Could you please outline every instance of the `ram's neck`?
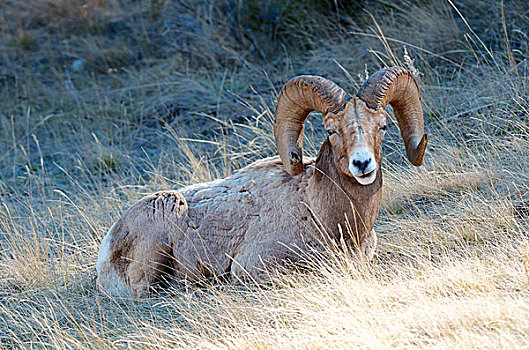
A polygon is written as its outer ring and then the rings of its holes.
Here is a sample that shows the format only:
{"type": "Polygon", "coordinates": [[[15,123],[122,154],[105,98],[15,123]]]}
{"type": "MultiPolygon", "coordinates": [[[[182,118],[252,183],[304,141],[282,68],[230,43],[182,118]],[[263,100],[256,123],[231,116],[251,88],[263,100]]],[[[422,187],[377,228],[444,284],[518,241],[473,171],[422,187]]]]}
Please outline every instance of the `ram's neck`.
{"type": "Polygon", "coordinates": [[[308,202],[316,218],[324,227],[327,233],[335,237],[341,235],[337,226],[341,226],[345,238],[352,239],[355,235],[362,242],[367,233],[371,231],[375,223],[381,201],[382,191],[382,177],[380,167],[377,172],[377,177],[371,185],[363,186],[356,182],[353,178],[342,175],[335,167],[333,150],[327,139],[323,144],[316,160],[314,174],[309,181],[307,190],[308,202]]]}

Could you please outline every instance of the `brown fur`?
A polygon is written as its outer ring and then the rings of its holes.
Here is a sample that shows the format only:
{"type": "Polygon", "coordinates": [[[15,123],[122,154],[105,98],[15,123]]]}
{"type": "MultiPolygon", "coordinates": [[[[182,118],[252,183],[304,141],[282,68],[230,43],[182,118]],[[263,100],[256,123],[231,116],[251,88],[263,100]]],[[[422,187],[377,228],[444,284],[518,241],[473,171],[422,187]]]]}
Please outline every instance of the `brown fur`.
{"type": "MultiPolygon", "coordinates": [[[[363,243],[373,227],[381,196],[381,177],[370,186],[361,186],[354,183],[354,179],[343,177],[332,165],[333,151],[326,139],[316,160],[307,160],[302,181],[285,173],[278,157],[268,158],[256,162],[228,178],[183,188],[180,192],[170,191],[160,192],[143,198],[124,214],[109,233],[112,250],[109,259],[102,264],[108,268],[114,268],[135,296],[144,296],[161,281],[162,274],[170,269],[176,278],[195,280],[214,275],[221,275],[229,272],[239,277],[247,275],[256,276],[273,262],[302,260],[304,252],[321,245],[322,239],[314,228],[312,216],[321,222],[326,230],[338,238],[338,224],[347,235],[346,216],[351,224],[358,223],[358,237],[345,237],[347,241],[363,243]],[[282,189],[282,193],[277,193],[278,188],[282,189]],[[353,207],[357,210],[353,216],[353,207]]],[[[99,284],[105,289],[105,268],[99,274],[99,284]]]]}
{"type": "Polygon", "coordinates": [[[196,281],[205,277],[218,276],[230,273],[237,278],[260,275],[268,267],[288,261],[300,263],[316,249],[320,249],[325,242],[320,232],[328,233],[331,239],[344,239],[350,246],[360,250],[370,261],[376,246],[376,236],[373,229],[380,205],[382,193],[382,142],[385,132],[385,113],[383,109],[371,110],[357,97],[353,97],[341,110],[327,113],[324,117],[324,123],[331,135],[323,144],[316,159],[304,160],[301,175],[291,176],[278,156],[257,161],[227,178],[186,187],[176,191],[159,192],[141,199],[120,218],[103,240],[97,265],[99,286],[111,293],[121,295],[145,296],[162,281],[165,273],[174,278],[196,281]],[[371,184],[360,185],[349,169],[349,160],[357,146],[369,149],[376,161],[376,176],[371,184]]]}

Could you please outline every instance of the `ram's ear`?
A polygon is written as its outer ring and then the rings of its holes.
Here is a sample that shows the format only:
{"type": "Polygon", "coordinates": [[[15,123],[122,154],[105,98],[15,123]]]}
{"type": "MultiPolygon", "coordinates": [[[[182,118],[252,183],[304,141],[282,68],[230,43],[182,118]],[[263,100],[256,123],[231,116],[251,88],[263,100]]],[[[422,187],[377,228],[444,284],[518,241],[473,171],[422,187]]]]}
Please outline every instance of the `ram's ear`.
{"type": "Polygon", "coordinates": [[[287,82],[279,95],[275,114],[274,133],[279,154],[285,170],[292,175],[298,175],[302,170],[302,148],[304,124],[308,114],[312,111],[318,111],[324,115],[330,112],[337,113],[345,107],[346,102],[350,100],[350,96],[342,89],[332,82],[322,77],[305,75],[296,77],[287,82]]]}
{"type": "Polygon", "coordinates": [[[376,72],[367,79],[361,87],[357,95],[371,109],[386,108],[387,104],[391,104],[394,110],[405,146],[408,159],[413,165],[418,166],[422,165],[425,151],[428,141],[428,135],[424,134],[424,123],[422,103],[417,82],[411,73],[402,67],[393,67],[376,72]]]}

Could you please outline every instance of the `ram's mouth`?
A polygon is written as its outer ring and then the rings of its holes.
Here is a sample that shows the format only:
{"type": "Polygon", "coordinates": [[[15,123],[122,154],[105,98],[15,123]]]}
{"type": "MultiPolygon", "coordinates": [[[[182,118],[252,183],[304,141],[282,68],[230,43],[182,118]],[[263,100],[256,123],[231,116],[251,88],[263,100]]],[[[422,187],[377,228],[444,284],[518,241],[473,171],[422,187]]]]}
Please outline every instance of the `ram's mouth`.
{"type": "Polygon", "coordinates": [[[361,174],[362,175],[354,175],[355,178],[359,184],[364,185],[369,185],[374,182],[376,178],[376,174],[377,168],[375,167],[374,169],[369,172],[361,174]]]}
{"type": "Polygon", "coordinates": [[[373,170],[367,173],[365,173],[356,177],[360,178],[368,178],[373,174],[376,169],[373,169],[373,170]]]}

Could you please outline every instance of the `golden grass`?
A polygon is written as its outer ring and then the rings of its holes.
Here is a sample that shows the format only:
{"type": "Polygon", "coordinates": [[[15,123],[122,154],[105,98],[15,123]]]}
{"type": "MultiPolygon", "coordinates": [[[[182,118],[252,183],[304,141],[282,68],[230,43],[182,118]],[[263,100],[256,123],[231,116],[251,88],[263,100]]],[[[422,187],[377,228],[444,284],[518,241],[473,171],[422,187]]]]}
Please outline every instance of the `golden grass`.
{"type": "MultiPolygon", "coordinates": [[[[343,7],[324,16],[313,16],[311,2],[296,2],[288,11],[298,11],[271,22],[258,2],[242,1],[239,15],[231,1],[179,2],[143,2],[34,0],[1,4],[0,11],[0,319],[0,344],[6,348],[145,348],[264,349],[365,348],[529,348],[529,334],[529,137],[528,72],[527,5],[519,1],[474,0],[458,4],[443,0],[422,3],[417,1],[379,2],[361,11],[349,12],[343,7]],[[108,298],[95,287],[95,265],[99,241],[119,215],[144,194],[226,176],[249,162],[275,153],[271,127],[277,89],[291,76],[306,72],[328,76],[353,93],[367,72],[396,62],[418,70],[431,141],[424,167],[414,169],[406,163],[398,129],[392,115],[384,150],[384,198],[376,226],[380,243],[373,263],[363,264],[338,247],[330,247],[324,256],[314,259],[310,271],[282,270],[265,283],[180,284],[165,295],[141,300],[108,298]],[[69,66],[78,57],[88,60],[85,70],[77,72],[69,66]],[[311,31],[284,33],[301,23],[311,31]],[[275,31],[260,33],[260,18],[275,31]]],[[[306,154],[315,155],[324,135],[316,114],[307,120],[306,154]]]]}

